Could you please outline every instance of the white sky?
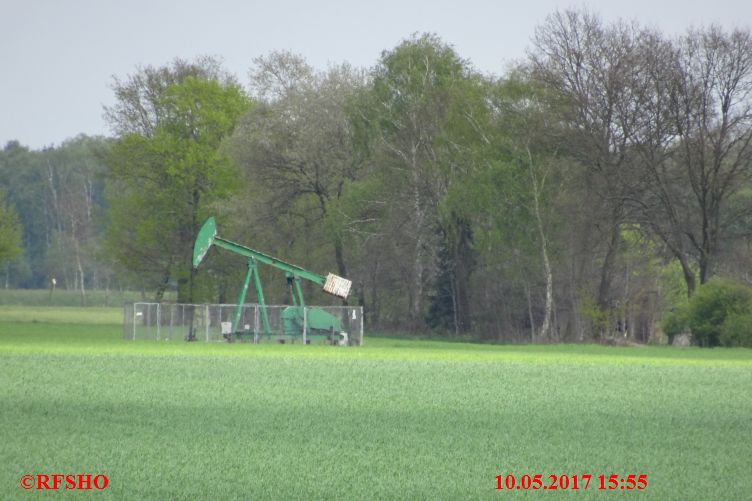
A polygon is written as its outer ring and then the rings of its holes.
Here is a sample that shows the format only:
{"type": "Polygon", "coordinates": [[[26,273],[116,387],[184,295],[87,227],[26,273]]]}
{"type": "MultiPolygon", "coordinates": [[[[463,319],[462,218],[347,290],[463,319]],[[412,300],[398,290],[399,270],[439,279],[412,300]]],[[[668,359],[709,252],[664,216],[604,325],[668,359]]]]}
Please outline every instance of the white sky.
{"type": "Polygon", "coordinates": [[[56,145],[80,133],[110,135],[102,116],[102,106],[113,104],[112,75],[123,77],[134,73],[139,65],[161,66],[178,57],[190,60],[199,55],[219,56],[244,85],[253,58],[281,48],[302,54],[315,68],[346,61],[356,66],[371,67],[383,51],[391,49],[414,32],[433,32],[455,47],[461,57],[471,60],[476,68],[487,73],[502,74],[509,63],[523,57],[536,25],[554,10],[585,6],[606,20],[633,19],[671,35],[684,32],[688,27],[716,23],[728,28],[752,26],[752,0],[608,0],[591,2],[544,0],[423,0],[335,1],[235,0],[0,0],[0,149],[12,138],[33,149],[56,145]]]}

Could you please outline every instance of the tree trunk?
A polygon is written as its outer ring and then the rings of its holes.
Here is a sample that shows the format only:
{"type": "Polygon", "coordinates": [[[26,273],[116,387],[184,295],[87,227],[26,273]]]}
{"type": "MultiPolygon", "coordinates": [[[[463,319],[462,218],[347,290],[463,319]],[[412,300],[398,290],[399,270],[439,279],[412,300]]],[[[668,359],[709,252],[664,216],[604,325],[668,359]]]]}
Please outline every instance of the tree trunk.
{"type": "Polygon", "coordinates": [[[424,264],[425,256],[423,235],[424,213],[422,205],[423,203],[420,191],[420,175],[418,171],[417,152],[417,146],[414,145],[411,158],[413,200],[415,245],[414,250],[413,275],[411,310],[411,323],[416,327],[422,324],[422,317],[423,305],[422,301],[424,276],[424,264]]]}
{"type": "Polygon", "coordinates": [[[80,282],[80,288],[81,306],[86,306],[85,278],[84,267],[83,269],[81,258],[78,247],[78,245],[76,242],[76,259],[77,265],[78,275],[80,282]]]}
{"type": "Polygon", "coordinates": [[[524,280],[524,287],[527,303],[527,310],[529,322],[530,324],[531,342],[536,342],[536,329],[533,311],[532,308],[532,298],[529,284],[526,278],[524,280]]]}
{"type": "Polygon", "coordinates": [[[540,209],[540,192],[545,181],[545,174],[542,180],[539,180],[535,172],[533,158],[529,148],[527,149],[528,159],[528,164],[532,187],[535,219],[540,241],[540,246],[541,256],[546,285],[544,317],[540,332],[541,339],[548,339],[550,335],[553,306],[553,277],[547,250],[547,241],[540,209]]]}
{"type": "Polygon", "coordinates": [[[620,208],[615,207],[612,212],[610,222],[609,220],[611,233],[605,258],[601,270],[601,276],[598,291],[597,300],[597,304],[601,311],[607,311],[610,307],[610,292],[616,258],[620,245],[621,234],[620,227],[620,208]]]}
{"type": "Polygon", "coordinates": [[[423,291],[424,265],[423,239],[419,236],[416,241],[415,250],[415,255],[413,265],[413,284],[412,288],[411,315],[413,325],[417,327],[421,323],[422,317],[422,299],[423,291]]]}
{"type": "Polygon", "coordinates": [[[547,246],[543,230],[541,225],[540,229],[541,237],[541,251],[543,263],[546,285],[545,301],[544,314],[544,318],[540,333],[543,339],[551,338],[551,331],[553,307],[553,277],[548,255],[547,250],[547,246]]]}
{"type": "Polygon", "coordinates": [[[682,268],[683,275],[685,282],[687,286],[687,293],[689,298],[693,297],[696,287],[696,280],[695,275],[688,263],[686,257],[683,255],[678,255],[676,256],[679,261],[682,268]]]}
{"type": "Polygon", "coordinates": [[[474,259],[472,245],[472,231],[469,221],[455,216],[455,224],[457,228],[456,241],[452,245],[452,298],[454,314],[455,332],[460,333],[469,332],[472,327],[471,318],[472,314],[470,300],[470,280],[474,265],[474,259]]]}
{"type": "Polygon", "coordinates": [[[340,238],[336,238],[334,243],[335,257],[338,273],[341,277],[347,277],[348,272],[347,267],[345,262],[344,253],[342,242],[340,238]]]}
{"type": "MultiPolygon", "coordinates": [[[[169,268],[171,267],[167,267],[164,271],[162,282],[158,286],[155,295],[155,302],[162,302],[165,292],[171,276],[169,268]]],[[[142,297],[145,296],[145,293],[142,293],[142,297]]],[[[180,299],[177,301],[180,302],[180,299]]]]}

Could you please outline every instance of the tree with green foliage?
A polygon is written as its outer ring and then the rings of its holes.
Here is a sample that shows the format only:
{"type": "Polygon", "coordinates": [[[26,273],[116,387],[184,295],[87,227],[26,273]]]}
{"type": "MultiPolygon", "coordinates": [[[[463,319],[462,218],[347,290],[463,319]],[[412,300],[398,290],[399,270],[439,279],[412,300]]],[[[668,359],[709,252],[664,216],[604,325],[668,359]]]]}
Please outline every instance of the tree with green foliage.
{"type": "MultiPolygon", "coordinates": [[[[208,216],[214,203],[227,199],[237,188],[238,170],[230,158],[220,150],[221,142],[231,134],[238,120],[251,107],[251,101],[235,82],[208,78],[206,68],[196,67],[192,72],[182,73],[176,68],[159,70],[158,74],[168,76],[165,81],[174,82],[160,88],[160,94],[150,102],[155,120],[146,127],[138,122],[118,140],[108,157],[110,214],[107,241],[108,248],[120,265],[143,278],[145,286],[154,287],[159,300],[172,280],[177,280],[179,301],[191,303],[194,299],[194,272],[191,265],[192,246],[203,219],[208,216]]],[[[124,107],[123,102],[111,112],[127,123],[129,116],[116,110],[124,107]]],[[[131,81],[138,87],[141,78],[134,77],[131,81]]],[[[114,121],[114,126],[123,128],[123,122],[114,121]]],[[[123,89],[117,88],[119,96],[123,89]]]]}
{"type": "Polygon", "coordinates": [[[452,310],[442,309],[454,317],[455,330],[468,331],[470,326],[469,280],[472,271],[471,232],[461,212],[440,205],[455,184],[474,167],[474,156],[469,153],[475,144],[481,142],[483,129],[476,121],[485,121],[480,79],[454,49],[434,35],[426,34],[406,40],[391,51],[385,51],[372,73],[372,87],[361,99],[355,115],[359,147],[369,155],[371,186],[375,194],[386,195],[379,213],[381,231],[389,234],[386,252],[395,257],[394,279],[384,276],[394,290],[403,289],[408,307],[405,316],[413,327],[421,327],[427,312],[426,299],[435,296],[437,277],[444,277],[452,282],[437,289],[452,291],[452,310]],[[437,265],[437,249],[444,246],[444,262],[437,265]],[[447,273],[439,273],[439,266],[447,273]]]}
{"type": "Polygon", "coordinates": [[[23,229],[23,254],[17,257],[5,266],[4,286],[27,287],[45,287],[47,282],[46,271],[46,256],[49,245],[49,230],[46,206],[46,199],[44,187],[43,164],[43,154],[31,151],[16,141],[9,141],[0,153],[0,184],[6,188],[6,202],[16,211],[23,229]]]}
{"type": "Polygon", "coordinates": [[[63,142],[60,146],[47,148],[41,151],[30,151],[15,142],[10,142],[0,154],[0,182],[8,188],[7,198],[16,207],[23,228],[24,252],[6,271],[6,283],[24,287],[47,287],[51,278],[55,277],[63,288],[79,290],[82,304],[87,300],[85,292],[88,287],[104,287],[111,276],[97,252],[102,230],[100,222],[104,212],[104,169],[102,158],[109,144],[105,138],[81,135],[63,142]]]}
{"type": "Polygon", "coordinates": [[[5,192],[0,189],[0,266],[4,265],[21,254],[22,250],[22,229],[18,215],[15,209],[7,202],[5,192]]]}
{"type": "Polygon", "coordinates": [[[108,275],[108,271],[101,264],[102,259],[97,252],[102,232],[100,223],[104,204],[104,185],[102,177],[106,169],[103,160],[110,143],[102,138],[79,136],[63,143],[59,148],[46,153],[47,176],[46,181],[50,212],[49,218],[54,230],[52,234],[52,244],[47,257],[49,278],[57,277],[67,288],[79,291],[82,306],[86,304],[86,290],[90,285],[101,286],[98,275],[108,275]]]}
{"type": "Polygon", "coordinates": [[[504,228],[503,232],[516,248],[519,267],[523,270],[522,277],[527,301],[532,340],[552,339],[554,331],[554,280],[548,227],[553,219],[551,213],[552,201],[556,195],[555,188],[566,163],[557,158],[562,136],[546,98],[544,89],[522,71],[511,73],[508,78],[496,83],[489,98],[494,112],[494,140],[499,161],[494,166],[505,181],[497,184],[500,191],[498,197],[508,208],[503,211],[493,211],[488,215],[495,220],[493,227],[504,228]],[[542,315],[533,315],[532,284],[542,283],[542,315]]]}

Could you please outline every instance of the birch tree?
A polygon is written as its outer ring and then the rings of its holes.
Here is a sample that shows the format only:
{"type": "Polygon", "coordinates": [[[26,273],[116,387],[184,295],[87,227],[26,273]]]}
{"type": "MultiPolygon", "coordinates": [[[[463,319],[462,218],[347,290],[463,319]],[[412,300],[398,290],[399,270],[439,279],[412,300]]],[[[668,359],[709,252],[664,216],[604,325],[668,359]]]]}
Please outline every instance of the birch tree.
{"type": "Polygon", "coordinates": [[[631,151],[630,135],[639,110],[635,109],[632,93],[637,64],[638,45],[642,30],[637,25],[623,22],[606,25],[596,16],[586,11],[566,11],[553,13],[535,32],[530,60],[533,78],[547,89],[550,97],[557,101],[558,118],[567,126],[568,135],[561,152],[579,162],[586,171],[588,199],[582,202],[589,204],[591,215],[597,213],[604,215],[595,227],[599,229],[599,241],[595,244],[602,250],[594,296],[597,308],[606,315],[613,306],[614,294],[612,283],[621,241],[621,225],[628,221],[624,197],[632,192],[630,185],[631,151]]]}
{"type": "Polygon", "coordinates": [[[390,51],[385,51],[372,73],[372,86],[358,113],[361,129],[367,137],[365,144],[371,156],[374,177],[382,180],[390,197],[388,210],[382,215],[393,222],[388,224],[396,255],[400,256],[400,264],[407,293],[408,315],[413,326],[421,326],[426,312],[426,300],[435,284],[437,269],[437,249],[441,246],[440,235],[455,235],[455,240],[449,246],[454,263],[449,266],[454,274],[456,307],[461,331],[469,328],[469,301],[460,299],[467,292],[470,270],[469,253],[471,233],[462,229],[461,215],[450,210],[443,221],[439,206],[450,190],[452,183],[466,175],[473,159],[462,155],[471,149],[471,144],[480,140],[482,130],[474,124],[478,82],[467,62],[461,59],[453,49],[434,36],[426,34],[408,39],[390,51]]]}

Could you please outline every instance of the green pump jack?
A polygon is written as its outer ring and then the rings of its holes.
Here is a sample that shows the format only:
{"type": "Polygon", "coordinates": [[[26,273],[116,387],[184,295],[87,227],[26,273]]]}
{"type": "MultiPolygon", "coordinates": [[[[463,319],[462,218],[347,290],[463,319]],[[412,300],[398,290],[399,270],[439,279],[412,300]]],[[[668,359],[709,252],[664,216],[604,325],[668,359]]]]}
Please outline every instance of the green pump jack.
{"type": "Polygon", "coordinates": [[[325,277],[266,254],[218,236],[214,217],[209,217],[198,233],[194,246],[193,259],[193,267],[197,269],[213,245],[247,258],[247,271],[239,295],[231,327],[231,333],[225,335],[227,340],[240,339],[245,332],[239,329],[248,288],[252,280],[259,304],[263,334],[270,338],[272,332],[258,269],[258,262],[284,271],[291,291],[293,305],[285,308],[282,312],[283,335],[292,339],[314,336],[324,337],[333,343],[347,344],[347,333],[342,332],[342,325],[339,318],[319,308],[306,308],[300,283],[301,278],[322,286],[324,291],[344,300],[348,297],[351,286],[351,281],[331,273],[325,277]]]}

